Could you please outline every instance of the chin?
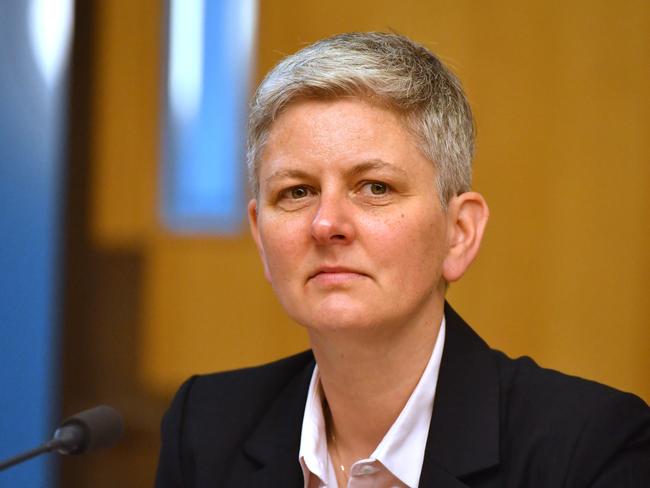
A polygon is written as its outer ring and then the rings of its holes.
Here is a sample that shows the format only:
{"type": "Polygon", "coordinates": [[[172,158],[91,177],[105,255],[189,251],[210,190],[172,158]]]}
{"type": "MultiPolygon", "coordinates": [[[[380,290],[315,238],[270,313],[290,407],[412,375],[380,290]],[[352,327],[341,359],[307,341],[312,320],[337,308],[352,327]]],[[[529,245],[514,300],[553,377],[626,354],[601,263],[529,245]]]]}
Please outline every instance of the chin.
{"type": "Polygon", "coordinates": [[[376,314],[367,307],[349,306],[333,306],[317,306],[305,311],[294,318],[297,322],[310,329],[325,331],[364,330],[371,329],[377,325],[376,314]]]}

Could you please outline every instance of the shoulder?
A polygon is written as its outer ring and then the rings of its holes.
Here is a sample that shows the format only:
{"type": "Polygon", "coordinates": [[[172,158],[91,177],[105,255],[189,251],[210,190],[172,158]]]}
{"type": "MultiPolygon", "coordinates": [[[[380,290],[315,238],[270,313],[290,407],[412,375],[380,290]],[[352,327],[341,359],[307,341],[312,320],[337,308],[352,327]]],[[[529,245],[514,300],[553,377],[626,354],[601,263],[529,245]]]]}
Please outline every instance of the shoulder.
{"type": "Polygon", "coordinates": [[[484,449],[492,455],[490,461],[499,460],[503,486],[590,486],[599,487],[650,486],[650,407],[638,397],[598,383],[541,367],[528,357],[513,359],[487,345],[447,303],[445,311],[448,326],[439,380],[438,410],[444,413],[444,421],[437,419],[437,433],[449,432],[449,419],[456,419],[455,429],[475,427],[469,443],[467,434],[460,431],[468,443],[465,449],[484,449]],[[459,412],[471,412],[473,417],[458,420],[459,412]]]}
{"type": "Polygon", "coordinates": [[[264,365],[217,373],[193,376],[182,385],[173,400],[168,415],[174,412],[182,413],[188,428],[195,428],[200,432],[208,425],[220,418],[227,419],[231,425],[254,422],[266,409],[269,405],[297,375],[314,363],[313,355],[310,350],[305,352],[264,365]]]}
{"type": "Polygon", "coordinates": [[[528,357],[511,359],[499,351],[490,350],[499,371],[502,418],[502,446],[506,457],[515,459],[523,454],[554,463],[565,467],[567,486],[584,486],[604,476],[614,476],[618,483],[622,476],[633,476],[641,470],[645,470],[641,476],[650,476],[650,407],[639,397],[601,384],[541,367],[528,357]]]}
{"type": "Polygon", "coordinates": [[[227,463],[232,459],[232,453],[237,452],[274,402],[281,396],[295,396],[295,403],[305,402],[300,395],[303,382],[305,394],[314,364],[313,354],[309,350],[301,353],[266,365],[211,374],[192,376],[180,387],[163,419],[161,437],[161,447],[156,487],[176,487],[188,483],[192,486],[192,477],[207,472],[216,477],[228,469],[227,463]]]}
{"type": "Polygon", "coordinates": [[[177,403],[179,399],[188,407],[197,410],[207,408],[212,412],[216,409],[227,409],[231,404],[241,408],[242,402],[248,399],[255,399],[257,404],[266,400],[271,400],[300,372],[314,363],[313,355],[310,350],[305,352],[263,365],[217,373],[193,376],[183,384],[176,395],[173,403],[177,403]]]}
{"type": "Polygon", "coordinates": [[[622,408],[637,412],[643,417],[650,415],[650,410],[643,400],[633,394],[624,392],[597,382],[565,374],[554,370],[541,367],[530,357],[510,358],[500,351],[490,350],[499,371],[502,397],[507,401],[507,405],[512,411],[527,410],[533,413],[537,411],[546,421],[559,421],[562,417],[567,421],[586,418],[591,414],[603,413],[599,410],[612,408],[616,410],[622,408]]]}
{"type": "Polygon", "coordinates": [[[476,333],[447,303],[444,312],[448,323],[445,346],[447,357],[448,376],[456,382],[461,381],[476,395],[498,395],[500,422],[506,438],[527,439],[538,446],[564,444],[576,447],[576,440],[589,438],[590,433],[604,435],[610,444],[637,432],[643,432],[650,437],[650,407],[638,397],[596,382],[541,367],[529,357],[511,358],[487,345],[476,333]],[[495,384],[497,390],[475,388],[472,384],[479,382],[495,384]],[[481,393],[484,389],[490,394],[481,393]]]}

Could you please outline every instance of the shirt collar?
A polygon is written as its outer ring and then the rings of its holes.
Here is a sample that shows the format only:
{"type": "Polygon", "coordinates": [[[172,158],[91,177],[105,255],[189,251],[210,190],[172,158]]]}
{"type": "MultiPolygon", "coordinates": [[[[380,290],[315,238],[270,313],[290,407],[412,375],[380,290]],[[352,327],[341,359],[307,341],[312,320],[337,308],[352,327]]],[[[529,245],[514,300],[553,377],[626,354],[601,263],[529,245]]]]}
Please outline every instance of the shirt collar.
{"type": "Polygon", "coordinates": [[[407,485],[417,488],[423,463],[426,445],[441,361],[445,337],[445,320],[443,316],[437,339],[430,359],[418,383],[400,414],[373,453],[370,457],[378,460],[398,478],[407,485]]]}
{"type": "Polygon", "coordinates": [[[306,487],[311,473],[318,477],[324,483],[327,479],[327,474],[329,459],[326,431],[324,416],[322,405],[322,395],[320,385],[320,378],[317,363],[313,371],[309,387],[303,420],[300,444],[299,457],[306,487]]]}
{"type": "MultiPolygon", "coordinates": [[[[428,363],[419,381],[398,417],[370,457],[380,462],[394,475],[411,488],[418,486],[426,445],[445,339],[445,319],[443,315],[435,345],[428,363]]],[[[329,458],[318,367],[317,364],[313,372],[309,388],[302,427],[299,458],[305,480],[309,480],[310,472],[322,480],[327,480],[329,458]]]]}

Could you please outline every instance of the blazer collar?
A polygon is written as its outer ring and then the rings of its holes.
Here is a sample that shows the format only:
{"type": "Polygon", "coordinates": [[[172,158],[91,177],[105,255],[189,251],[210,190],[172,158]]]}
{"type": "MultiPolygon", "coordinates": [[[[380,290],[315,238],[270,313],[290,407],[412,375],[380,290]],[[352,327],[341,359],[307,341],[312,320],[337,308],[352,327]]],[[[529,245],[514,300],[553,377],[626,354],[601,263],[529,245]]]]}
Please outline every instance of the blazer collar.
{"type": "MultiPolygon", "coordinates": [[[[439,480],[445,473],[454,478],[460,478],[493,467],[499,463],[499,377],[496,364],[489,353],[488,346],[458,315],[446,302],[445,315],[447,323],[446,338],[436,394],[425,454],[425,460],[419,486],[437,486],[434,480],[439,480]]],[[[465,486],[461,484],[448,486],[465,486]]]]}
{"type": "Polygon", "coordinates": [[[309,385],[315,364],[312,354],[305,365],[280,393],[245,444],[244,451],[248,456],[260,465],[260,469],[253,474],[244,486],[257,487],[302,487],[304,484],[302,471],[298,460],[302,423],[309,385]]]}
{"type": "MultiPolygon", "coordinates": [[[[456,313],[449,305],[445,303],[446,338],[420,481],[420,487],[459,488],[466,486],[461,480],[464,476],[498,465],[499,460],[499,379],[496,365],[490,356],[488,346],[456,313]]],[[[298,458],[301,431],[307,392],[315,362],[312,357],[280,394],[244,446],[245,453],[262,466],[251,477],[247,486],[289,486],[302,487],[304,482],[298,458]]]]}

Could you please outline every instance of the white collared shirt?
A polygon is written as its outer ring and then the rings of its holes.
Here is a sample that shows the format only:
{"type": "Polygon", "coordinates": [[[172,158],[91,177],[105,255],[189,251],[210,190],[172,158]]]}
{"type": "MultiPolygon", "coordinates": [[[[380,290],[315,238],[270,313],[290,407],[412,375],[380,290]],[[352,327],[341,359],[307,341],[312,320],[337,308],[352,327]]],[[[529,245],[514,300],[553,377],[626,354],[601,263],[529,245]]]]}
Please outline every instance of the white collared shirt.
{"type": "MultiPolygon", "coordinates": [[[[419,482],[432,412],[445,338],[445,321],[443,317],[437,339],[429,361],[419,381],[400,414],[369,458],[356,461],[350,468],[349,473],[348,488],[376,487],[401,487],[416,488],[419,482]]],[[[328,452],[325,422],[322,406],[322,398],[318,365],[313,372],[309,388],[303,420],[299,456],[305,482],[305,488],[338,488],[333,463],[328,452]]]]}

